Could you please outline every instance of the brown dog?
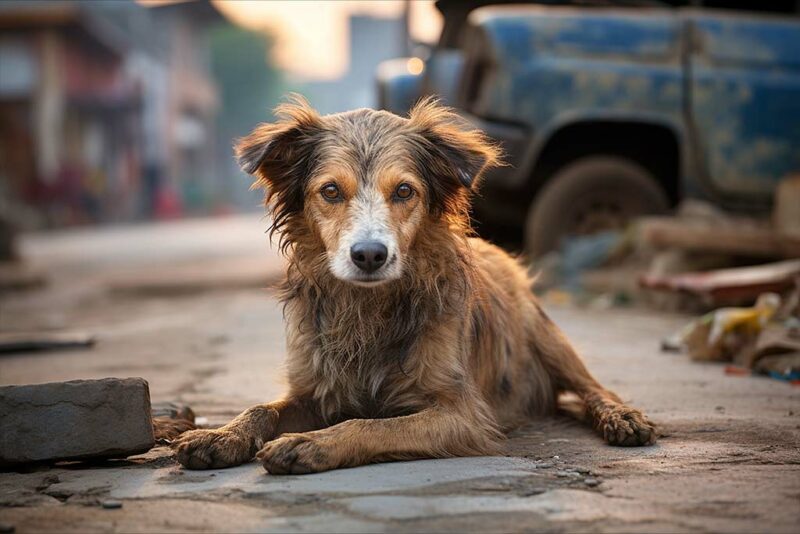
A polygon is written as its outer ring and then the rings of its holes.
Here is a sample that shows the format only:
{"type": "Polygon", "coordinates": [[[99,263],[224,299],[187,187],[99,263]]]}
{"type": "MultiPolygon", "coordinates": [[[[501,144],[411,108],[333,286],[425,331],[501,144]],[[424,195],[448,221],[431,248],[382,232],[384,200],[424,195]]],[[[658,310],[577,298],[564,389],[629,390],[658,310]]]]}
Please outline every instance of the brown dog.
{"type": "Polygon", "coordinates": [[[364,109],[322,117],[298,98],[277,110],[281,120],[274,124],[263,124],[237,145],[241,167],[267,189],[267,202],[289,266],[282,294],[287,324],[289,394],[284,399],[250,408],[221,429],[187,431],[174,444],[179,462],[192,470],[240,465],[256,456],[271,474],[306,473],[391,460],[489,454],[495,452],[503,434],[538,414],[553,413],[559,393],[572,392],[582,400],[584,414],[611,445],[648,445],[656,440],[655,428],[640,411],[627,406],[594,379],[563,335],[537,304],[525,269],[502,250],[470,235],[467,211],[470,193],[484,169],[497,164],[498,150],[478,131],[468,128],[454,113],[429,99],[419,103],[405,119],[387,112],[364,109]]]}

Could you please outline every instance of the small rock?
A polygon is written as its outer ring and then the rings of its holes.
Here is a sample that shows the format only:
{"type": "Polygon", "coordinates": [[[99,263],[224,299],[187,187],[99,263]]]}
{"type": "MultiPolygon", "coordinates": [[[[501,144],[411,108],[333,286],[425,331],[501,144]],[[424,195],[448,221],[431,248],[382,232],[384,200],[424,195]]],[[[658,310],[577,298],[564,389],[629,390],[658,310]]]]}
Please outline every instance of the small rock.
{"type": "Polygon", "coordinates": [[[44,477],[40,483],[36,487],[36,491],[43,491],[47,489],[50,485],[56,484],[60,482],[59,475],[51,474],[44,477]]]}
{"type": "Polygon", "coordinates": [[[556,474],[556,476],[560,478],[564,478],[570,476],[570,473],[567,471],[557,471],[556,474]]]}
{"type": "Polygon", "coordinates": [[[48,489],[43,490],[43,493],[59,500],[65,501],[74,495],[74,492],[68,489],[57,488],[55,489],[48,489]]]}
{"type": "Polygon", "coordinates": [[[585,484],[589,487],[595,487],[599,485],[600,481],[594,478],[587,478],[584,480],[584,484],[585,484]]]}
{"type": "Polygon", "coordinates": [[[546,488],[543,488],[538,487],[534,488],[531,488],[527,489],[521,493],[521,495],[526,497],[531,496],[533,496],[545,493],[547,491],[546,488]]]}
{"type": "Polygon", "coordinates": [[[543,462],[541,463],[537,463],[536,466],[538,468],[544,469],[548,469],[554,467],[554,464],[549,462],[543,462]]]}
{"type": "Polygon", "coordinates": [[[0,534],[13,534],[15,531],[15,526],[9,523],[1,522],[0,523],[0,534]]]}
{"type": "Polygon", "coordinates": [[[102,508],[107,509],[119,509],[123,507],[123,503],[119,501],[111,500],[106,500],[101,503],[102,508]]]}

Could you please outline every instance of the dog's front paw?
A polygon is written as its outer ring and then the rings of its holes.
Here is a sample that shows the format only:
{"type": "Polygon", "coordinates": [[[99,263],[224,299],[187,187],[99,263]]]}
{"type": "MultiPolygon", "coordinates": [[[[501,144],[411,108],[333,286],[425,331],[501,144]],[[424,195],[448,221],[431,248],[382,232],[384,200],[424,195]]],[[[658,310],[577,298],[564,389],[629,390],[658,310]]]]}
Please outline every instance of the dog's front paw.
{"type": "Polygon", "coordinates": [[[212,430],[199,429],[184,433],[170,445],[176,453],[177,460],[185,467],[189,469],[208,469],[229,467],[239,465],[253,459],[254,447],[253,441],[231,431],[222,429],[212,430]]]}
{"type": "Polygon", "coordinates": [[[619,406],[609,410],[602,418],[600,427],[605,440],[611,445],[618,446],[641,446],[654,444],[657,438],[657,431],[655,425],[644,415],[638,410],[625,406],[619,406]]]}
{"type": "Polygon", "coordinates": [[[303,434],[285,434],[279,438],[268,443],[257,453],[256,457],[270,474],[278,475],[283,474],[304,474],[325,471],[339,467],[333,459],[333,453],[328,446],[324,444],[324,440],[314,436],[312,432],[303,434]]]}

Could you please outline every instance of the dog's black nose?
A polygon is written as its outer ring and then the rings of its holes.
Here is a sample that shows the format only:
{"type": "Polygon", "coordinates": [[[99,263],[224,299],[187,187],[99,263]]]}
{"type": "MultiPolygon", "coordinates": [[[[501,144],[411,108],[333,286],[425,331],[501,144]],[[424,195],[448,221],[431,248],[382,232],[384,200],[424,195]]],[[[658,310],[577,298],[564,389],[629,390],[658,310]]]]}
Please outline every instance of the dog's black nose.
{"type": "Polygon", "coordinates": [[[366,242],[360,242],[353,245],[350,251],[352,260],[354,264],[367,273],[371,273],[377,270],[386,262],[388,251],[385,245],[379,242],[371,241],[366,242]]]}

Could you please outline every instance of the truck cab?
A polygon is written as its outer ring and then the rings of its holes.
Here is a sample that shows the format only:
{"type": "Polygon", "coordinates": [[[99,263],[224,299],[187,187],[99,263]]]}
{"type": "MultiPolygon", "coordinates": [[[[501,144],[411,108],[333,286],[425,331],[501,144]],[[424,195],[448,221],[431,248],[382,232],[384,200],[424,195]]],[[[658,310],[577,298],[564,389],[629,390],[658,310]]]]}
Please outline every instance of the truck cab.
{"type": "Polygon", "coordinates": [[[507,165],[487,175],[475,204],[474,217],[482,234],[502,240],[516,237],[533,258],[556,248],[565,237],[623,228],[633,216],[667,211],[683,198],[701,198],[729,211],[767,213],[778,181],[800,168],[800,23],[795,2],[771,3],[767,13],[762,3],[752,2],[752,11],[721,10],[706,2],[693,2],[692,7],[663,3],[595,2],[592,6],[536,3],[450,2],[443,0],[436,4],[446,19],[440,42],[431,52],[420,75],[405,74],[405,91],[400,99],[395,79],[385,70],[379,78],[382,106],[401,114],[421,95],[436,94],[504,146],[507,165]]]}

